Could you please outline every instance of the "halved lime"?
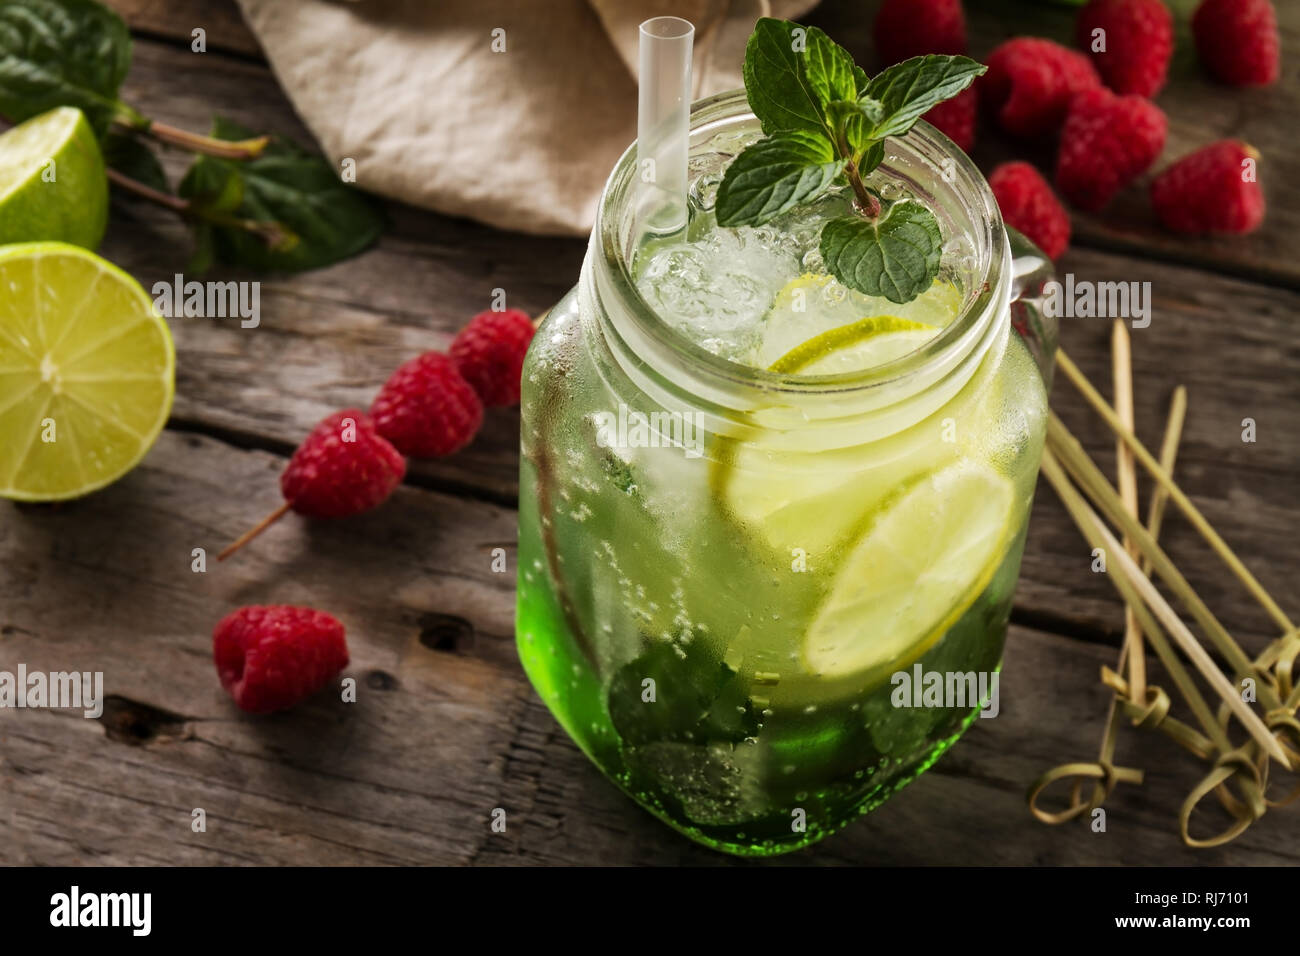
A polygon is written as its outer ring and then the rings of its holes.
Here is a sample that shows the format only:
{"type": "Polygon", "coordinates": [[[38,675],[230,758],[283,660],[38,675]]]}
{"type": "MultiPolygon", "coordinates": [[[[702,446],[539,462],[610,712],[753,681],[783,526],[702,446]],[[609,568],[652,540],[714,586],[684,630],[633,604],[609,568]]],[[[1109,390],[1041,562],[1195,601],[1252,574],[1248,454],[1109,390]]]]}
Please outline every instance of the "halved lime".
{"type": "Polygon", "coordinates": [[[45,240],[64,241],[91,249],[97,248],[105,232],[108,210],[108,188],[104,162],[97,139],[81,110],[72,107],[60,107],[34,117],[0,135],[0,244],[45,240]]]}
{"type": "Polygon", "coordinates": [[[825,599],[804,637],[803,662],[809,671],[823,677],[841,677],[888,665],[900,668],[925,652],[960,618],[991,580],[1011,535],[1015,495],[1014,484],[987,465],[965,459],[914,482],[895,501],[876,513],[846,556],[825,599]]]}
{"type": "Polygon", "coordinates": [[[169,416],[174,390],[175,353],[169,329],[147,294],[134,279],[97,255],[68,244],[49,242],[11,245],[0,250],[0,406],[0,497],[41,502],[77,497],[107,485],[133,468],[151,447],[169,416]]]}

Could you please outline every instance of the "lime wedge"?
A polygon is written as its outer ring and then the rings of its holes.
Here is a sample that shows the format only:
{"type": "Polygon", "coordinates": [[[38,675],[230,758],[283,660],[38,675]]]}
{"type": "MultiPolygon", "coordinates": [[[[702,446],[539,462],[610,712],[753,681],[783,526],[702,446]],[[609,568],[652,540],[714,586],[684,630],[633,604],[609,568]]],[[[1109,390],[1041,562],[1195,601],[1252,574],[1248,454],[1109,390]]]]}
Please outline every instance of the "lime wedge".
{"type": "Polygon", "coordinates": [[[104,235],[108,211],[108,188],[104,163],[98,142],[84,115],[76,108],[60,107],[30,119],[0,135],[0,244],[53,239],[95,249],[104,235]]]}
{"type": "Polygon", "coordinates": [[[133,468],[153,444],[169,415],[174,389],[174,350],[169,329],[140,285],[127,274],[91,252],[59,242],[10,245],[0,252],[0,375],[0,497],[32,502],[77,497],[109,484],[133,468]]]}
{"type": "Polygon", "coordinates": [[[849,550],[824,601],[804,637],[803,660],[808,670],[822,677],[839,677],[885,667],[901,668],[931,647],[960,617],[989,583],[1010,538],[1015,493],[1013,483],[986,465],[964,459],[911,484],[898,499],[875,514],[854,546],[849,550]]]}
{"type": "Polygon", "coordinates": [[[832,329],[803,342],[772,363],[769,370],[780,373],[811,375],[822,375],[861,370],[890,361],[916,349],[931,339],[938,330],[932,325],[890,315],[880,315],[863,318],[851,324],[832,329]]]}

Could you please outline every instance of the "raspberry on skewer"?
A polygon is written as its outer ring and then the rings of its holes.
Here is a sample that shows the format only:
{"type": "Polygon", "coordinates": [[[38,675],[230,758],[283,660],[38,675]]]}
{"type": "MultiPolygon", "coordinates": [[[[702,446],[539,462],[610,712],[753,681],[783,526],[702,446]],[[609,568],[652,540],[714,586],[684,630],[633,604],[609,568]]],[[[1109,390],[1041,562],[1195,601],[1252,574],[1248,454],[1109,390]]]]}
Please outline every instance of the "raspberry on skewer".
{"type": "Polygon", "coordinates": [[[504,406],[518,403],[524,358],[537,325],[523,312],[515,308],[500,312],[486,311],[476,314],[454,340],[449,351],[450,358],[462,376],[473,387],[485,406],[504,406]]]}
{"type": "Polygon", "coordinates": [[[388,379],[373,402],[370,411],[377,433],[390,442],[400,453],[417,458],[438,457],[453,453],[468,444],[478,431],[483,419],[483,404],[473,388],[462,376],[451,358],[441,352],[428,351],[402,364],[388,379]]]}
{"type": "Polygon", "coordinates": [[[263,531],[290,510],[312,518],[341,518],[370,510],[386,500],[405,475],[406,462],[396,448],[377,432],[371,419],[359,409],[346,409],[325,418],[298,447],[281,477],[281,489],[286,502],[221,552],[217,560],[224,560],[263,531]]]}

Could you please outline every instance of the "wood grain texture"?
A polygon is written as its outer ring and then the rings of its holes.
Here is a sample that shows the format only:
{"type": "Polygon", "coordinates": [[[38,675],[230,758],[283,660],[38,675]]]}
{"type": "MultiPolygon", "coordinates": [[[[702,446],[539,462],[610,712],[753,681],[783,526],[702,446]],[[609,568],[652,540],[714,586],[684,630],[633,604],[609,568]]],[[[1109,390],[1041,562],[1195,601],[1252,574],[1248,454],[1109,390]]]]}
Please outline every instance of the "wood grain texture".
{"type": "MultiPolygon", "coordinates": [[[[261,327],[241,330],[233,320],[173,319],[180,370],[173,423],[140,469],[99,495],[55,508],[0,506],[0,667],[20,660],[33,669],[103,669],[112,701],[101,722],[54,712],[0,711],[0,863],[732,863],[668,831],[617,792],[575,748],[528,685],[513,653],[513,577],[490,572],[490,547],[514,541],[519,427],[514,411],[494,411],[469,451],[418,467],[386,507],[348,522],[310,524],[290,516],[229,564],[191,572],[191,549],[214,551],[276,504],[284,456],[320,417],[347,403],[364,405],[396,364],[423,348],[441,348],[498,287],[528,312],[545,310],[575,281],[585,243],[514,235],[390,204],[391,227],[375,251],[321,272],[263,278],[261,327]],[[326,694],[289,714],[259,721],[236,712],[214,679],[208,635],[215,620],[239,603],[304,602],[335,611],[347,624],[360,701],[349,706],[326,694]],[[496,806],[508,811],[507,833],[492,834],[487,817],[496,806]],[[208,834],[189,831],[192,808],[208,811],[208,834]]],[[[1297,864],[1295,812],[1275,812],[1230,847],[1195,854],[1178,843],[1173,812],[1197,776],[1193,761],[1157,737],[1127,735],[1119,759],[1151,771],[1144,788],[1122,788],[1108,803],[1108,832],[1035,824],[1024,807],[1024,787],[1054,763],[1094,759],[1105,703],[1097,667],[1114,662],[1123,611],[1049,487],[1036,500],[1003,677],[1001,717],[983,722],[900,798],[790,863],[908,863],[1297,864]]],[[[1191,391],[1179,480],[1262,581],[1294,614],[1295,474],[1300,464],[1300,345],[1292,327],[1300,302],[1286,241],[1295,228],[1294,171],[1266,180],[1272,204],[1267,228],[1242,244],[1175,242],[1136,224],[1132,233],[1078,219],[1079,243],[1060,266],[1082,280],[1151,281],[1155,310],[1150,328],[1132,333],[1138,434],[1157,444],[1170,391],[1180,381],[1191,391]],[[1258,442],[1241,442],[1244,417],[1257,420],[1258,442]]],[[[157,119],[201,130],[215,110],[251,126],[311,141],[268,70],[234,39],[201,58],[180,44],[200,14],[217,24],[233,3],[115,1],[141,33],[124,97],[157,119]]],[[[185,229],[168,214],[134,201],[118,201],[104,253],[149,286],[183,270],[190,254],[185,229]]],[[[1223,620],[1252,647],[1272,634],[1268,623],[1172,511],[1162,540],[1223,620]]],[[[1168,91],[1161,101],[1189,142],[1234,129],[1229,103],[1269,102],[1268,111],[1288,109],[1297,84],[1255,94],[1168,91]]],[[[1062,343],[1095,382],[1109,382],[1108,322],[1066,319],[1062,343]]],[[[1113,470],[1113,439],[1062,380],[1052,404],[1106,470],[1113,470]]],[[[872,6],[826,0],[813,19],[867,57],[872,6]]],[[[1237,107],[1268,162],[1292,163],[1284,122],[1237,107]]],[[[974,53],[992,48],[994,5],[970,4],[974,53]]],[[[1038,32],[1045,7],[1015,3],[1017,31],[1038,32]]],[[[164,164],[178,178],[187,159],[170,152],[164,164]]],[[[218,269],[208,279],[252,278],[218,269]]],[[[1294,38],[1295,15],[1280,10],[1294,38]]]]}
{"type": "Polygon", "coordinates": [[[208,50],[261,58],[263,54],[259,43],[245,22],[235,0],[108,0],[107,5],[116,10],[132,30],[146,35],[190,44],[195,28],[205,29],[208,50]]]}
{"type": "MultiPolygon", "coordinates": [[[[254,864],[735,863],[678,837],[616,792],[556,725],[514,662],[511,628],[512,577],[491,572],[489,544],[513,534],[512,511],[409,487],[368,517],[329,524],[286,519],[237,562],[192,572],[191,548],[215,546],[219,524],[247,522],[258,513],[251,492],[284,464],[277,455],[234,449],[210,438],[168,431],[141,468],[103,493],[65,506],[12,508],[0,526],[0,577],[8,584],[0,622],[0,659],[37,670],[102,669],[110,703],[99,722],[61,711],[0,711],[0,859],[4,862],[254,864]],[[217,685],[210,656],[210,628],[228,609],[247,602],[300,602],[324,605],[346,624],[359,700],[348,705],[327,691],[286,715],[258,719],[239,713],[217,685]],[[489,815],[499,806],[508,814],[505,834],[491,832],[489,815]],[[208,816],[207,833],[190,831],[191,811],[202,807],[208,816]]],[[[1282,813],[1271,815],[1232,848],[1196,855],[1178,844],[1171,810],[1193,782],[1194,764],[1158,737],[1127,737],[1121,759],[1149,768],[1150,783],[1115,794],[1104,835],[1081,824],[1051,829],[1030,821],[1022,795],[1032,778],[1058,761],[1093,758],[1105,697],[1093,678],[1110,649],[1013,627],[1006,658],[999,717],[977,721],[965,740],[896,801],[788,863],[1300,863],[1282,813]]]]}

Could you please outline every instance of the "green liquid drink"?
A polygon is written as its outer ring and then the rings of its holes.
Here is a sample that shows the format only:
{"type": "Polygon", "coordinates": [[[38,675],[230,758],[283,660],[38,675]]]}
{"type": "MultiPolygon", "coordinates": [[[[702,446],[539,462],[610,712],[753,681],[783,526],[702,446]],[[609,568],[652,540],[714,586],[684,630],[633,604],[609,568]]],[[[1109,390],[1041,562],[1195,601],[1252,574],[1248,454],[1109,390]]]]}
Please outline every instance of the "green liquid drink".
{"type": "Polygon", "coordinates": [[[719,228],[711,210],[725,164],[760,133],[741,93],[698,104],[692,121],[689,224],[682,234],[647,240],[634,229],[635,163],[626,156],[610,179],[579,286],[548,314],[524,369],[517,634],[523,667],[553,713],[596,765],[640,804],[686,835],[717,849],[750,856],[786,852],[820,839],[877,806],[937,759],[981,712],[997,708],[996,680],[1044,433],[1046,398],[1039,363],[1010,321],[1016,280],[1007,237],[987,186],[953,144],[923,124],[891,148],[869,184],[887,199],[922,202],[937,214],[946,240],[939,276],[922,295],[902,305],[847,289],[826,272],[818,251],[819,226],[852,206],[847,186],[758,227],[719,228]]]}

